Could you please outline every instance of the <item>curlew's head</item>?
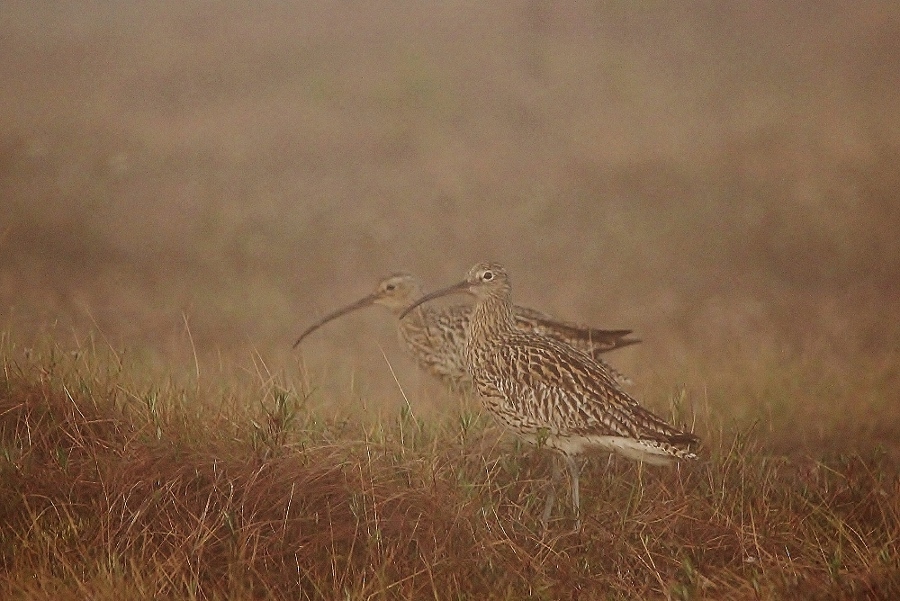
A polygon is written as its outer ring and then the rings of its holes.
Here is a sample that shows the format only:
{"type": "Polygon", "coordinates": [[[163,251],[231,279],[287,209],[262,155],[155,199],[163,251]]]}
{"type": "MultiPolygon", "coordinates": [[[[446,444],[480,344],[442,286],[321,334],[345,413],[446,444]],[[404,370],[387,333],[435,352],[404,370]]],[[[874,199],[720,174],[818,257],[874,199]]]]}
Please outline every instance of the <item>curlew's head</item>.
{"type": "Polygon", "coordinates": [[[400,316],[401,318],[423,303],[436,298],[456,293],[468,293],[478,298],[497,297],[508,298],[511,289],[508,275],[505,269],[497,263],[482,262],[475,265],[468,271],[465,279],[458,283],[426,295],[408,307],[400,316]]]}
{"type": "Polygon", "coordinates": [[[379,305],[387,307],[395,313],[408,306],[420,297],[422,293],[421,285],[418,279],[408,273],[397,273],[389,276],[380,281],[376,287],[375,291],[353,303],[335,311],[327,315],[306,329],[293,345],[295,349],[304,338],[323,325],[337,318],[359,309],[374,305],[379,305]]]}
{"type": "Polygon", "coordinates": [[[404,308],[422,296],[422,287],[420,281],[412,275],[405,273],[396,273],[385,278],[378,283],[375,291],[371,296],[373,297],[372,304],[384,306],[396,312],[404,308]]]}
{"type": "Polygon", "coordinates": [[[474,265],[468,272],[464,281],[467,292],[479,298],[490,296],[509,296],[511,289],[509,277],[504,267],[497,263],[485,262],[474,265]]]}

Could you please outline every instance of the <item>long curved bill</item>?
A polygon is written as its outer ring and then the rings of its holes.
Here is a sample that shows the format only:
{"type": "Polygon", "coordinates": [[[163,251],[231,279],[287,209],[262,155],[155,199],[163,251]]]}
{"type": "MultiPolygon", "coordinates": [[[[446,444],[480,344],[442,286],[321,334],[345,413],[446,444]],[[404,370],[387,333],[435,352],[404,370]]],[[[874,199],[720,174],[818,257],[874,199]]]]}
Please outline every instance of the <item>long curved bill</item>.
{"type": "Polygon", "coordinates": [[[327,315],[306,329],[297,339],[292,348],[296,348],[300,344],[303,339],[323,325],[333,320],[346,314],[365,307],[372,305],[378,297],[376,294],[370,294],[356,302],[337,310],[327,315]]]}
{"type": "Polygon", "coordinates": [[[453,285],[436,291],[423,296],[404,310],[399,316],[400,320],[421,304],[439,297],[455,293],[468,292],[469,283],[465,280],[453,285]]]}

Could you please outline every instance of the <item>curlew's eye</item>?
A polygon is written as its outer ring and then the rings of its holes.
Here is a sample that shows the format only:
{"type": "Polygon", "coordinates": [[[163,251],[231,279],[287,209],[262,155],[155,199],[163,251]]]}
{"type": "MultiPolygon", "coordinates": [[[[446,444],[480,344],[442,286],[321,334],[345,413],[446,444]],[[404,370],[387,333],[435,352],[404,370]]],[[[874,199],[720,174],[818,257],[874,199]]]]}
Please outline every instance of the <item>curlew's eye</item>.
{"type": "Polygon", "coordinates": [[[485,271],[482,276],[482,280],[485,281],[491,281],[494,277],[494,275],[492,271],[485,271]]]}
{"type": "Polygon", "coordinates": [[[385,289],[389,292],[394,291],[396,288],[396,284],[390,283],[386,285],[385,289]]]}

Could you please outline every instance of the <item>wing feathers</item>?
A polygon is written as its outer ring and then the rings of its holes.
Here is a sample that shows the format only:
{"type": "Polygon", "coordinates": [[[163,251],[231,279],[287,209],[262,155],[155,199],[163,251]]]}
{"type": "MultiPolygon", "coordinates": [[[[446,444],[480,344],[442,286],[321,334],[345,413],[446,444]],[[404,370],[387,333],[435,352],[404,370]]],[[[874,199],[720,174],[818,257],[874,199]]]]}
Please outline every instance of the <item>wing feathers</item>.
{"type": "Polygon", "coordinates": [[[488,386],[483,391],[481,384],[490,380],[490,391],[501,389],[508,402],[515,400],[514,410],[526,421],[532,420],[536,427],[548,427],[559,433],[586,437],[595,436],[618,436],[676,446],[688,446],[698,441],[693,435],[684,433],[650,412],[617,386],[611,375],[600,365],[579,351],[548,339],[507,331],[500,340],[493,341],[491,353],[487,355],[491,364],[476,367],[476,384],[482,394],[489,393],[488,386]]]}

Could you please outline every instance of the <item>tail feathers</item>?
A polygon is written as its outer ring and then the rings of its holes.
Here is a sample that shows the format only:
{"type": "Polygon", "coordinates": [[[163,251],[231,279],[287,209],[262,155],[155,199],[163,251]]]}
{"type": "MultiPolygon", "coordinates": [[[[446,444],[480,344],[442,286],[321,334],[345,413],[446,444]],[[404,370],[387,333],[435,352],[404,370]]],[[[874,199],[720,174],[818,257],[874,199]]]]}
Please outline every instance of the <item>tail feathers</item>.
{"type": "Polygon", "coordinates": [[[667,440],[670,443],[677,446],[692,446],[700,443],[700,438],[693,434],[689,433],[681,433],[669,436],[667,440]]]}
{"type": "Polygon", "coordinates": [[[575,323],[558,320],[537,311],[521,307],[516,307],[516,320],[520,328],[563,341],[574,346],[596,358],[599,354],[640,342],[640,339],[626,337],[633,332],[627,329],[611,330],[598,329],[575,323]]]}
{"type": "Polygon", "coordinates": [[[633,460],[640,461],[653,465],[668,465],[678,460],[697,460],[697,455],[684,445],[693,444],[698,440],[694,436],[685,434],[684,437],[690,437],[693,442],[674,442],[614,436],[595,436],[585,441],[584,450],[591,448],[601,449],[618,453],[633,460]]]}
{"type": "Polygon", "coordinates": [[[547,324],[545,330],[538,330],[543,334],[562,339],[596,359],[604,353],[638,343],[640,339],[626,337],[630,330],[601,330],[579,326],[558,325],[554,326],[547,324]]]}
{"type": "Polygon", "coordinates": [[[612,331],[592,329],[588,329],[583,332],[582,338],[586,344],[589,344],[595,348],[594,354],[618,349],[635,344],[640,343],[641,339],[637,338],[627,337],[631,332],[630,330],[616,330],[612,331]]]}

